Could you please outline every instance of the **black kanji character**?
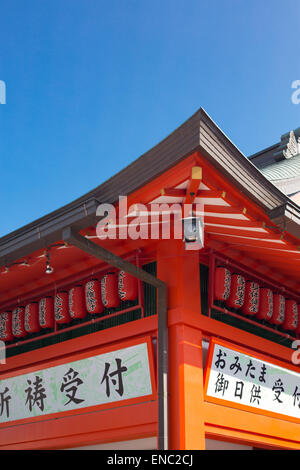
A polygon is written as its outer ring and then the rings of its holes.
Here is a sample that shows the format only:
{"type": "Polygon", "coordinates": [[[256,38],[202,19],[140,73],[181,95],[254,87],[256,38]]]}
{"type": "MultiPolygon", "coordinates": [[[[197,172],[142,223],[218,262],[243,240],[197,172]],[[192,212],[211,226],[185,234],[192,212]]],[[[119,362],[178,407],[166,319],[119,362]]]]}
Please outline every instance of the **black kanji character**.
{"type": "Polygon", "coordinates": [[[110,394],[110,378],[113,385],[116,385],[117,381],[117,380],[112,378],[116,375],[118,380],[118,389],[117,387],[116,392],[121,396],[123,395],[124,391],[123,383],[122,374],[123,373],[127,371],[127,367],[123,366],[122,368],[121,365],[121,359],[117,358],[115,360],[117,365],[117,369],[109,374],[108,373],[108,372],[110,368],[110,363],[105,363],[105,368],[101,384],[105,381],[106,385],[106,394],[109,398],[110,394]]]}
{"type": "Polygon", "coordinates": [[[259,385],[258,386],[254,385],[252,386],[251,392],[250,403],[254,403],[256,400],[258,405],[259,405],[259,402],[261,398],[260,392],[261,394],[261,389],[259,385]]]}
{"type": "Polygon", "coordinates": [[[79,373],[71,368],[70,368],[63,377],[64,384],[63,382],[60,389],[61,392],[67,391],[66,395],[69,399],[70,400],[66,402],[64,406],[65,406],[71,402],[78,404],[84,401],[84,399],[82,399],[75,397],[77,390],[78,386],[84,383],[83,382],[79,377],[76,377],[80,374],[79,373]]]}
{"type": "Polygon", "coordinates": [[[241,399],[242,397],[244,385],[243,381],[237,381],[236,384],[235,392],[234,396],[237,397],[239,397],[241,399]]]}
{"type": "MultiPolygon", "coordinates": [[[[27,399],[25,404],[29,403],[29,409],[31,412],[33,407],[36,403],[41,410],[42,412],[44,409],[44,400],[46,397],[45,390],[42,386],[42,380],[43,379],[36,375],[36,379],[33,383],[34,387],[34,391],[32,387],[28,387],[25,391],[27,394],[27,399]]],[[[28,379],[27,381],[30,386],[32,384],[31,380],[28,379]]]]}
{"type": "Polygon", "coordinates": [[[283,401],[279,399],[280,396],[282,392],[284,392],[283,384],[280,378],[275,382],[275,383],[273,387],[272,386],[272,391],[276,392],[275,393],[275,399],[274,397],[273,401],[275,400],[279,402],[279,403],[283,403],[283,401]]]}
{"type": "Polygon", "coordinates": [[[298,391],[298,386],[296,386],[293,394],[294,400],[293,406],[295,406],[297,402],[298,404],[299,409],[300,407],[300,391],[298,391]]]}
{"type": "Polygon", "coordinates": [[[3,396],[9,391],[8,387],[5,387],[4,391],[0,393],[0,415],[2,416],[4,409],[5,406],[6,413],[6,417],[9,417],[9,400],[11,399],[11,395],[3,396]]]}
{"type": "Polygon", "coordinates": [[[229,381],[224,379],[224,377],[223,373],[218,373],[217,380],[215,384],[215,393],[219,392],[223,392],[222,393],[223,396],[228,387],[229,383],[229,381]]]}

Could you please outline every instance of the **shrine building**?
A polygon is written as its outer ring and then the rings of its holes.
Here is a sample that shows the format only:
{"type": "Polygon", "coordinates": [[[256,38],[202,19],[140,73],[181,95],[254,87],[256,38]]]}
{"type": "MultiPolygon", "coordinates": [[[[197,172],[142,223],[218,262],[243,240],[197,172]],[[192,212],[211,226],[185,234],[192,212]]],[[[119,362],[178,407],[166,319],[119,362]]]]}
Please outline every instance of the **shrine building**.
{"type": "Polygon", "coordinates": [[[0,449],[155,449],[174,450],[181,449],[300,449],[300,254],[300,128],[283,134],[279,142],[249,157],[245,157],[202,108],[164,140],[98,187],[66,205],[0,239],[0,449]]]}

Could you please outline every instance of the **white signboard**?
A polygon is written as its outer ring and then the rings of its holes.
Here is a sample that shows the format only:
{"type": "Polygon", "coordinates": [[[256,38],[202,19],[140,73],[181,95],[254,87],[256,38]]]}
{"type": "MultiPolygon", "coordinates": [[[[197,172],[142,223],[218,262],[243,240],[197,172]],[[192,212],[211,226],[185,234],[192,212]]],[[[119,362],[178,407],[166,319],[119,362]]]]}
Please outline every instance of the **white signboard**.
{"type": "Polygon", "coordinates": [[[147,396],[153,394],[147,342],[135,345],[75,361],[21,375],[0,380],[0,423],[12,421],[98,405],[104,405],[118,401],[147,396]]]}
{"type": "Polygon", "coordinates": [[[207,399],[213,401],[225,400],[241,408],[249,407],[258,410],[264,410],[274,413],[300,419],[300,373],[279,366],[225,346],[220,343],[219,345],[217,340],[212,342],[212,348],[209,353],[206,373],[205,394],[207,399]]]}

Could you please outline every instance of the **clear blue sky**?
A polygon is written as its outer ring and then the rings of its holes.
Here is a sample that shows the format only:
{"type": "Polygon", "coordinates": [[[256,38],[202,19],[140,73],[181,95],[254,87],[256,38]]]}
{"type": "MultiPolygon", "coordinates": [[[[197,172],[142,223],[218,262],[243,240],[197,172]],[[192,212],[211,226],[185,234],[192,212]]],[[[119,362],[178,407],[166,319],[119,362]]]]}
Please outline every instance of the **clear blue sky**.
{"type": "Polygon", "coordinates": [[[0,191],[2,211],[0,229],[0,237],[73,200],[107,179],[161,140],[202,106],[229,137],[245,154],[249,155],[278,141],[283,133],[300,126],[300,105],[291,104],[291,83],[300,78],[300,33],[300,0],[8,0],[0,3],[0,80],[6,81],[7,103],[0,106],[0,191]]]}

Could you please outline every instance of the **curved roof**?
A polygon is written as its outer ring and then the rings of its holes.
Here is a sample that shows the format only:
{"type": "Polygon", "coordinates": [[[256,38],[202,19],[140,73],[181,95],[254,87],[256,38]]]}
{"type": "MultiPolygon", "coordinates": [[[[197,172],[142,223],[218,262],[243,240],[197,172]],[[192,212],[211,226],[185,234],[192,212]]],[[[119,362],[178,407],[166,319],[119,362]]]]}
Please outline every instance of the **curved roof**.
{"type": "Polygon", "coordinates": [[[256,167],[228,138],[201,107],[197,112],[161,142],[111,178],[93,190],[74,201],[59,209],[5,236],[0,239],[0,266],[4,266],[8,263],[21,258],[37,250],[45,248],[52,243],[62,239],[62,230],[70,226],[79,231],[98,222],[100,218],[95,215],[99,203],[114,203],[118,201],[119,195],[129,195],[178,163],[197,150],[237,188],[261,208],[272,219],[280,220],[283,218],[288,232],[300,239],[300,207],[292,201],[269,181],[256,167]]]}
{"type": "Polygon", "coordinates": [[[282,160],[278,162],[272,164],[264,168],[261,168],[261,171],[268,180],[272,181],[288,179],[300,176],[300,154],[299,154],[289,159],[282,160]]]}

